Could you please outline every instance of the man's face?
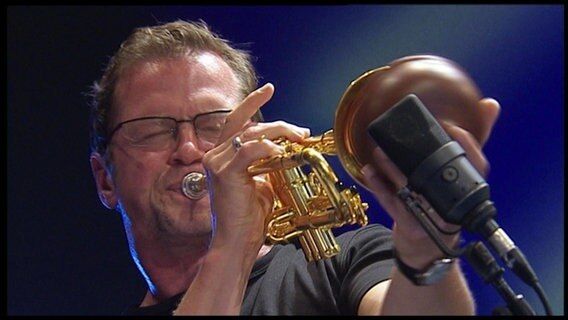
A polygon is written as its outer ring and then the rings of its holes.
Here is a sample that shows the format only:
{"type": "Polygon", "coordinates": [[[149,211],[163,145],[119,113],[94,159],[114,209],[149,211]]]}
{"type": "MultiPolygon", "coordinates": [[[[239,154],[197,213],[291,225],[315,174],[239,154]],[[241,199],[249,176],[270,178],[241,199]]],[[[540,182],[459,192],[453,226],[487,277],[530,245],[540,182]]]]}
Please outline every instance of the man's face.
{"type": "MultiPolygon", "coordinates": [[[[197,201],[186,198],[181,191],[181,181],[188,172],[197,171],[203,172],[202,157],[210,146],[204,146],[198,139],[191,123],[184,123],[179,126],[177,141],[171,143],[171,147],[152,150],[135,146],[129,143],[120,129],[114,134],[110,148],[114,169],[113,178],[115,194],[119,204],[129,217],[133,232],[137,235],[143,234],[147,237],[155,237],[165,232],[172,234],[209,236],[211,231],[210,211],[208,195],[197,201]]],[[[165,116],[177,119],[193,119],[196,115],[211,111],[226,109],[233,109],[242,98],[239,92],[238,81],[230,67],[218,56],[204,51],[190,57],[171,59],[161,59],[140,62],[128,68],[118,82],[115,95],[116,111],[112,119],[111,128],[124,121],[142,117],[165,116]]]]}

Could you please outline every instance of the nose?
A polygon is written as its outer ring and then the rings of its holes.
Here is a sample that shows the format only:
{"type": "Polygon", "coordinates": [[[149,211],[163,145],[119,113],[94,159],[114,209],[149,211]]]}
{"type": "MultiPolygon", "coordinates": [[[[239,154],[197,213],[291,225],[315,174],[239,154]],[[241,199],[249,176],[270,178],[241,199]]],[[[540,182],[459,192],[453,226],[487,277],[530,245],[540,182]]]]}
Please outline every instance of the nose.
{"type": "Polygon", "coordinates": [[[192,123],[186,122],[188,123],[179,123],[178,128],[176,140],[174,143],[174,149],[171,155],[170,160],[171,162],[179,164],[188,165],[202,158],[204,151],[199,148],[199,142],[192,123]]]}

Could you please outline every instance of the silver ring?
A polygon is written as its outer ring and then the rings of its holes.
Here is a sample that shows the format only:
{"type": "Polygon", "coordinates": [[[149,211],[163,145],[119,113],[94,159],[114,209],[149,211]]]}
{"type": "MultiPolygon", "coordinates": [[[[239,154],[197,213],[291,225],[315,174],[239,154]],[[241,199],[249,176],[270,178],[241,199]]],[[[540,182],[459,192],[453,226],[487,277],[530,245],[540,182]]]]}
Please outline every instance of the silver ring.
{"type": "Polygon", "coordinates": [[[235,136],[237,137],[233,138],[232,143],[233,146],[236,152],[237,151],[242,147],[242,141],[240,137],[241,136],[235,136]]]}

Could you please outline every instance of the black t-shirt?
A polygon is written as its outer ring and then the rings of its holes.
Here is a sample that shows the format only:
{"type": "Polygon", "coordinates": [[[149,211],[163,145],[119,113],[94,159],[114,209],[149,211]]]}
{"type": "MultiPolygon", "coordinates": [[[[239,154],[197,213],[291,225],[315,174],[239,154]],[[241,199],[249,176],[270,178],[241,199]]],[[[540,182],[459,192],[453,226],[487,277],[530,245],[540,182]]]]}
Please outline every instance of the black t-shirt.
{"type": "MultiPolygon", "coordinates": [[[[373,224],[354,230],[348,231],[337,236],[336,239],[341,249],[340,253],[331,258],[313,262],[307,262],[302,249],[293,244],[275,245],[270,252],[255,262],[249,279],[241,309],[241,315],[356,315],[362,297],[372,286],[389,278],[394,263],[392,259],[392,242],[390,229],[378,224],[373,224]]],[[[122,314],[127,315],[171,315],[184,293],[179,294],[154,306],[145,307],[129,306],[122,314]]]]}

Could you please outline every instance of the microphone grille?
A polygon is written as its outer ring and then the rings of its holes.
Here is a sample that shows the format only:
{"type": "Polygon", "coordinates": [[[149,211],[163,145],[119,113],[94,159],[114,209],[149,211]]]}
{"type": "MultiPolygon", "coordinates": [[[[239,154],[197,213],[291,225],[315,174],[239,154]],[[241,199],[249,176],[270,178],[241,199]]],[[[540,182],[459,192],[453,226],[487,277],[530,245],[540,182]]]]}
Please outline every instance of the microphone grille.
{"type": "Polygon", "coordinates": [[[409,94],[391,108],[371,122],[367,127],[368,132],[375,141],[406,176],[410,176],[419,164],[443,145],[451,141],[451,139],[420,100],[415,94],[409,94]]]}

